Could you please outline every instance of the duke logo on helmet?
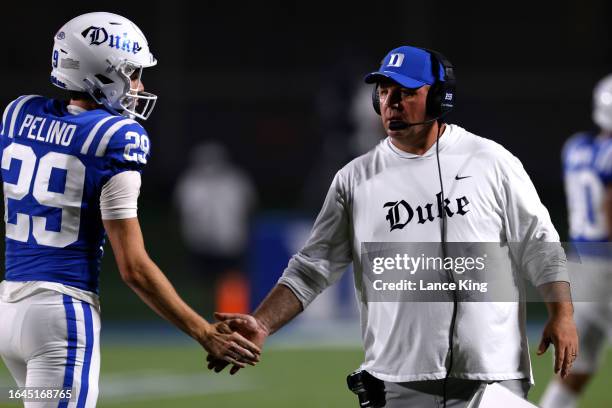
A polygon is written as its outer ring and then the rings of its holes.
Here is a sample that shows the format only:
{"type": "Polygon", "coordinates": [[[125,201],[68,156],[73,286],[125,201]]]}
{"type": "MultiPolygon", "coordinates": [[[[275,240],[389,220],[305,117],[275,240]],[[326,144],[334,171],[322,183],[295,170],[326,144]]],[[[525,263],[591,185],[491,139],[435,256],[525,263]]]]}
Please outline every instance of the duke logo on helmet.
{"type": "Polygon", "coordinates": [[[90,45],[101,45],[107,43],[111,47],[135,54],[142,50],[142,48],[137,41],[133,41],[127,37],[127,33],[123,32],[122,36],[111,34],[109,35],[107,31],[102,27],[90,26],[80,34],[85,38],[89,37],[90,41],[90,45]]]}
{"type": "Polygon", "coordinates": [[[108,34],[103,27],[98,27],[90,26],[81,33],[84,38],[90,37],[90,45],[99,45],[105,43],[108,39],[108,34]]]}

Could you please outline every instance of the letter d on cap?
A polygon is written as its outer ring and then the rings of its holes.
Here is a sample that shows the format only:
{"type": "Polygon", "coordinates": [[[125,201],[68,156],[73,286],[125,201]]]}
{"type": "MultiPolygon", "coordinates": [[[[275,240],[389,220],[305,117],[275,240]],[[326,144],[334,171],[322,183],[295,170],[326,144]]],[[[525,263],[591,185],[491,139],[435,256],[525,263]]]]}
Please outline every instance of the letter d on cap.
{"type": "Polygon", "coordinates": [[[399,67],[402,65],[404,58],[404,54],[400,53],[394,53],[390,55],[389,63],[386,65],[389,67],[399,67]]]}

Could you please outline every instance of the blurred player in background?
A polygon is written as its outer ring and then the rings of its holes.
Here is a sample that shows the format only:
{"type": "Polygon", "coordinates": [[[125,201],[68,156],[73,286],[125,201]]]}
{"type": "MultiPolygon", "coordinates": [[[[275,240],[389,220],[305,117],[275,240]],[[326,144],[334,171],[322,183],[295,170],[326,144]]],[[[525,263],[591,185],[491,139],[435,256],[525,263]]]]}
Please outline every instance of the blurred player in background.
{"type": "MultiPolygon", "coordinates": [[[[122,278],[152,309],[196,340],[210,353],[235,364],[256,363],[259,348],[221,324],[210,324],[183,302],[165,276],[147,255],[137,216],[137,206],[142,170],[149,159],[150,142],[146,132],[133,118],[146,120],[154,106],[157,96],[145,92],[141,79],[143,69],[157,64],[143,34],[131,21],[111,13],[88,13],[72,19],[56,33],[52,56],[51,82],[69,93],[69,102],[33,95],[21,96],[7,106],[2,117],[0,132],[6,227],[6,278],[0,285],[0,354],[19,387],[51,387],[71,390],[72,400],[60,402],[59,407],[94,407],[98,396],[100,312],[98,293],[98,277],[106,231],[110,240],[122,278]]],[[[58,407],[57,400],[44,403],[25,402],[25,406],[58,407]]]]}
{"type": "Polygon", "coordinates": [[[599,128],[599,133],[578,133],[567,141],[562,153],[565,187],[567,199],[570,233],[570,239],[578,246],[581,260],[576,278],[587,281],[597,302],[575,302],[575,317],[580,340],[580,353],[574,364],[573,372],[566,379],[553,379],[542,398],[541,404],[542,408],[577,408],[579,397],[598,368],[607,345],[612,323],[612,257],[609,250],[609,246],[596,244],[610,241],[612,224],[612,75],[608,75],[596,85],[593,96],[594,100],[593,120],[599,128]],[[603,302],[595,295],[603,290],[611,303],[603,302]]]}
{"type": "Polygon", "coordinates": [[[231,311],[246,313],[249,309],[249,288],[244,272],[244,266],[249,236],[251,214],[256,204],[257,196],[255,188],[250,178],[230,159],[226,147],[213,141],[197,145],[193,150],[191,164],[179,181],[175,194],[175,204],[180,213],[183,239],[190,253],[191,269],[199,281],[203,281],[207,288],[215,288],[215,304],[207,302],[205,310],[231,311]]]}
{"type": "Polygon", "coordinates": [[[385,134],[379,117],[372,108],[372,94],[371,85],[361,81],[355,86],[356,90],[351,101],[349,114],[354,128],[350,141],[351,146],[355,157],[359,156],[368,152],[379,143],[381,134],[385,134]]]}

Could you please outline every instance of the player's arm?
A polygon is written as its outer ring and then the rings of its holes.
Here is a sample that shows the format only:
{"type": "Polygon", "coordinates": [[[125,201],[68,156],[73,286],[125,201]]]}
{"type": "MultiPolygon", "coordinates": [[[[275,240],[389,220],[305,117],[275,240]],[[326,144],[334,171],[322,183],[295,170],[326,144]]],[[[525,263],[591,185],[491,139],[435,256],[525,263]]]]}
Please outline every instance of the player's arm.
{"type": "Polygon", "coordinates": [[[140,174],[135,171],[126,171],[116,175],[104,185],[100,199],[100,205],[103,222],[112,247],[121,276],[128,286],[134,290],[142,300],[161,316],[195,339],[211,354],[221,359],[242,367],[247,363],[254,365],[258,360],[260,349],[237,333],[232,333],[227,324],[222,323],[210,324],[187,305],[179,296],[165,275],[149,257],[144,245],[144,241],[136,213],[136,206],[140,183],[140,174]]]}
{"type": "Polygon", "coordinates": [[[128,219],[103,220],[122,277],[128,286],[135,291],[142,300],[161,316],[196,340],[211,354],[226,361],[244,367],[244,362],[253,365],[258,361],[259,348],[252,343],[222,324],[210,324],[186,304],[180,297],[164,274],[150,258],[146,252],[140,227],[137,217],[128,219]]]}

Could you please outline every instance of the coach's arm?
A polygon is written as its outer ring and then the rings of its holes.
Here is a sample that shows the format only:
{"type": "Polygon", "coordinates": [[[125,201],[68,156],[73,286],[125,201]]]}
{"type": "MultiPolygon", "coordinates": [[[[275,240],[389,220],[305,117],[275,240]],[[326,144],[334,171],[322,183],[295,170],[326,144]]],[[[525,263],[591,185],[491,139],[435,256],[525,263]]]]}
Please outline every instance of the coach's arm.
{"type": "Polygon", "coordinates": [[[569,282],[557,281],[539,285],[538,289],[547,307],[549,318],[544,328],[537,352],[537,355],[543,355],[552,343],[555,347],[554,373],[560,373],[562,378],[568,377],[571,367],[579,351],[579,345],[575,323],[573,317],[573,304],[571,298],[570,287],[569,282]]]}
{"type": "Polygon", "coordinates": [[[231,331],[227,325],[220,323],[211,324],[189,307],[180,297],[164,274],[150,258],[146,252],[140,226],[137,218],[130,219],[104,220],[104,226],[110,240],[119,270],[124,281],[145,303],[160,315],[197,341],[212,355],[242,367],[247,363],[253,365],[257,362],[260,349],[251,342],[245,339],[240,334],[231,331]]]}
{"type": "Polygon", "coordinates": [[[498,173],[503,186],[500,199],[504,213],[504,222],[507,240],[513,257],[520,269],[538,290],[547,306],[549,318],[544,328],[538,350],[539,355],[544,353],[550,344],[554,344],[555,354],[554,372],[566,378],[578,353],[578,338],[573,316],[573,306],[571,298],[569,279],[566,267],[566,258],[565,253],[559,241],[559,236],[553,225],[547,210],[541,201],[531,180],[518,159],[511,155],[505,155],[499,162],[498,173]]]}
{"type": "MultiPolygon", "coordinates": [[[[290,321],[309,305],[320,293],[339,279],[353,259],[349,215],[350,200],[342,170],[336,174],[329,190],[322,208],[315,222],[308,240],[303,248],[293,256],[278,283],[270,292],[252,315],[216,313],[216,317],[261,347],[268,336],[278,330],[290,321]]],[[[209,368],[219,372],[229,364],[209,356],[209,368]]],[[[241,368],[234,365],[229,373],[233,374],[241,368]]]]}

